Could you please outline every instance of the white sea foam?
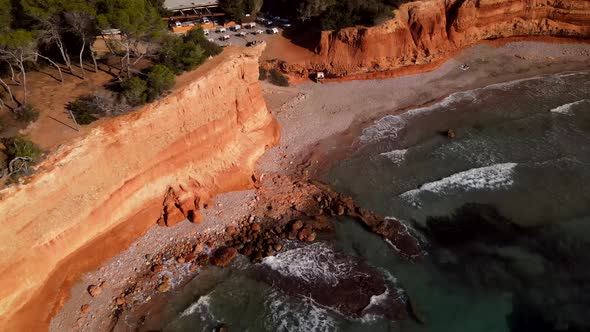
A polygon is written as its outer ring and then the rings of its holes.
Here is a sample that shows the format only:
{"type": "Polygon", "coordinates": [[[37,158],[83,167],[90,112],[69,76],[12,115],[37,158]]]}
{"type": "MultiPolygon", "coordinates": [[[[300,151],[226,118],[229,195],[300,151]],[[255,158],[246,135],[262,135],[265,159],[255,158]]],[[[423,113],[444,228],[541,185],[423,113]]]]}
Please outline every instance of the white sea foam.
{"type": "Polygon", "coordinates": [[[551,109],[550,112],[555,113],[570,115],[571,113],[572,107],[575,106],[585,103],[587,101],[584,99],[578,101],[562,105],[558,107],[551,109]]]}
{"type": "Polygon", "coordinates": [[[283,275],[299,279],[308,283],[313,283],[317,280],[322,280],[331,285],[336,285],[341,278],[350,276],[353,270],[353,267],[350,262],[336,259],[334,249],[323,243],[318,242],[307,246],[280,253],[275,256],[269,256],[263,259],[262,264],[267,266],[283,275]]]}
{"type": "Polygon", "coordinates": [[[472,169],[454,174],[437,181],[427,183],[416,189],[405,192],[400,197],[412,202],[416,202],[417,197],[422,193],[427,192],[438,194],[448,193],[454,191],[490,190],[494,190],[508,187],[513,184],[513,176],[514,170],[517,165],[516,163],[506,163],[502,164],[495,164],[490,166],[472,169]]]}
{"type": "Polygon", "coordinates": [[[386,138],[398,138],[400,133],[406,126],[406,121],[402,117],[394,115],[388,115],[375,122],[373,126],[364,129],[360,138],[360,142],[363,144],[374,142],[386,138]]]}
{"type": "Polygon", "coordinates": [[[214,320],[214,317],[210,309],[211,301],[211,297],[208,293],[208,295],[201,296],[198,300],[181,313],[181,317],[185,317],[193,315],[198,312],[204,321],[209,320],[214,320]]]}
{"type": "Polygon", "coordinates": [[[409,150],[405,149],[403,150],[395,150],[387,152],[381,153],[380,155],[385,157],[387,158],[395,164],[398,165],[402,164],[405,160],[405,156],[409,150]]]}
{"type": "Polygon", "coordinates": [[[267,296],[266,305],[270,311],[270,321],[266,321],[269,330],[280,331],[299,332],[318,331],[336,331],[336,321],[329,315],[328,311],[320,306],[309,298],[303,298],[294,303],[292,299],[273,291],[267,296]]]}

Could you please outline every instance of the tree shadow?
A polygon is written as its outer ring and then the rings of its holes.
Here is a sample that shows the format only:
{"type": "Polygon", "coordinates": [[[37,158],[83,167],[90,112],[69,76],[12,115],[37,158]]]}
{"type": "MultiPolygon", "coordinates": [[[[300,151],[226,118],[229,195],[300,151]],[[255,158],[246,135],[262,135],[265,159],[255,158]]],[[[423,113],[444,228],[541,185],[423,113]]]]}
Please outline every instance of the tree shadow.
{"type": "Polygon", "coordinates": [[[62,121],[52,116],[48,115],[49,118],[67,127],[76,131],[80,131],[78,129],[73,126],[62,121]]]}

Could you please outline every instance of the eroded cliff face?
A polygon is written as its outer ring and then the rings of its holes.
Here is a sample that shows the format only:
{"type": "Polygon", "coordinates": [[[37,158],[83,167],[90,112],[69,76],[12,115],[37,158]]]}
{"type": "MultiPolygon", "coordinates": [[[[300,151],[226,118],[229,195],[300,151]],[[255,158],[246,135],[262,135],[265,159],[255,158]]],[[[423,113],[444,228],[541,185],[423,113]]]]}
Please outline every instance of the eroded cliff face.
{"type": "Polygon", "coordinates": [[[2,191],[0,205],[0,310],[2,331],[31,331],[46,328],[50,313],[57,308],[60,289],[80,274],[115,254],[157,222],[170,225],[187,218],[200,222],[200,211],[215,194],[251,186],[255,163],[268,147],[278,142],[278,125],[267,109],[258,80],[258,60],[263,47],[244,49],[231,48],[196,71],[181,76],[174,91],[160,100],[128,115],[108,120],[97,126],[86,137],[61,147],[46,159],[29,183],[2,191]]]}
{"type": "Polygon", "coordinates": [[[317,56],[304,62],[287,64],[286,70],[303,75],[322,70],[336,76],[352,75],[361,73],[385,71],[415,64],[428,64],[442,59],[453,52],[482,40],[518,36],[551,36],[585,38],[590,38],[590,1],[584,0],[424,0],[405,4],[395,11],[395,18],[375,27],[369,28],[360,27],[343,29],[339,31],[323,32],[316,50],[317,56]]]}

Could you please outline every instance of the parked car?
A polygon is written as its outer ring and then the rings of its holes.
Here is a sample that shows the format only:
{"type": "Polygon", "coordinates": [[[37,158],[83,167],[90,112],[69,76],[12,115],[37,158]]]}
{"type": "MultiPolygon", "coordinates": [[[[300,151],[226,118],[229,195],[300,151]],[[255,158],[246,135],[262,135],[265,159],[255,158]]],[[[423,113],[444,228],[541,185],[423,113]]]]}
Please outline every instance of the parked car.
{"type": "Polygon", "coordinates": [[[243,31],[241,32],[240,32],[236,35],[241,36],[246,36],[247,34],[247,33],[243,31]]]}
{"type": "Polygon", "coordinates": [[[226,32],[226,29],[223,27],[218,27],[216,30],[217,33],[222,33],[226,32]]]}
{"type": "Polygon", "coordinates": [[[210,23],[210,21],[207,17],[203,17],[202,19],[202,23],[210,23]]]}
{"type": "Polygon", "coordinates": [[[210,42],[214,42],[214,40],[215,39],[211,38],[206,39],[210,42]]]}
{"type": "Polygon", "coordinates": [[[267,27],[268,26],[272,26],[273,25],[273,21],[269,21],[271,20],[267,21],[266,22],[267,27]]]}
{"type": "Polygon", "coordinates": [[[271,29],[267,29],[267,33],[270,34],[277,34],[279,33],[279,29],[277,28],[269,28],[271,29]]]}
{"type": "Polygon", "coordinates": [[[287,23],[288,24],[284,24],[283,27],[286,28],[290,28],[291,26],[291,24],[287,23]]]}
{"type": "Polygon", "coordinates": [[[231,39],[230,38],[230,36],[228,35],[224,35],[219,38],[219,39],[223,41],[231,39]]]}
{"type": "Polygon", "coordinates": [[[264,32],[264,31],[260,29],[255,31],[254,30],[253,34],[257,35],[265,33],[264,32]]]}
{"type": "Polygon", "coordinates": [[[251,47],[256,45],[260,42],[256,41],[250,41],[252,42],[248,42],[246,45],[247,47],[251,47]]]}
{"type": "Polygon", "coordinates": [[[236,25],[230,28],[230,29],[234,31],[237,31],[241,29],[241,25],[236,25]]]}
{"type": "Polygon", "coordinates": [[[204,35],[209,35],[210,33],[208,29],[204,29],[203,31],[204,35]]]}

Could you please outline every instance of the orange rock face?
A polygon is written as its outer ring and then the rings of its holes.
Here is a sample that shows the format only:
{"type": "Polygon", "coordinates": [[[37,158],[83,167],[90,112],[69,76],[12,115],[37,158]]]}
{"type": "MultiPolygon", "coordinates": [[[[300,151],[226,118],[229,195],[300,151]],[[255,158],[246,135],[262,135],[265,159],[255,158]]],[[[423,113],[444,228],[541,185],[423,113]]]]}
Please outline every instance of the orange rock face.
{"type": "Polygon", "coordinates": [[[37,174],[26,184],[0,191],[0,323],[3,331],[32,331],[46,328],[50,315],[59,305],[60,294],[77,276],[117,253],[157,222],[164,225],[171,225],[186,218],[197,222],[201,220],[200,211],[216,193],[251,187],[255,163],[267,148],[278,142],[278,125],[267,109],[258,80],[258,60],[263,47],[245,49],[230,48],[197,70],[179,77],[175,90],[160,100],[128,115],[104,121],[83,138],[59,148],[40,165],[37,174]]]}
{"type": "Polygon", "coordinates": [[[368,28],[360,27],[323,32],[316,48],[316,56],[304,62],[289,64],[286,70],[304,75],[321,70],[336,76],[343,76],[390,70],[414,64],[428,64],[444,58],[453,52],[485,39],[521,36],[550,36],[586,38],[590,37],[590,1],[584,0],[424,0],[405,4],[395,11],[395,18],[375,27],[368,28]]]}

